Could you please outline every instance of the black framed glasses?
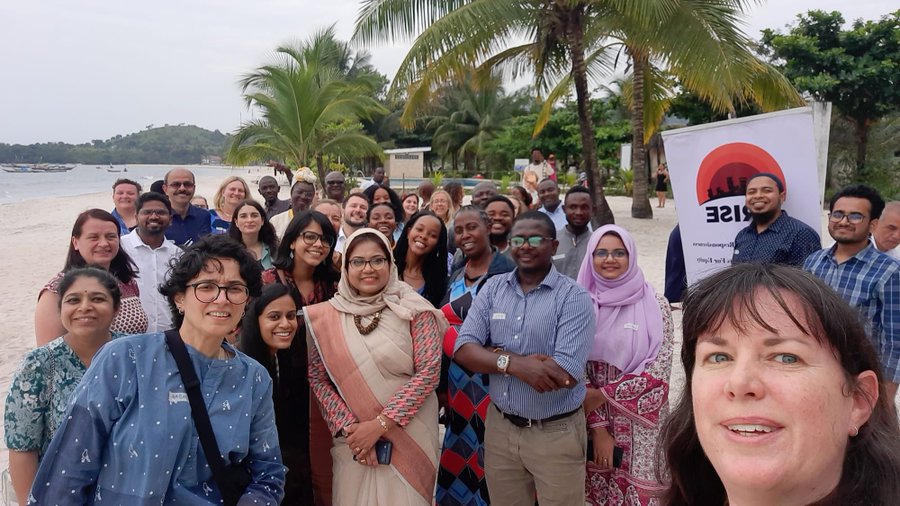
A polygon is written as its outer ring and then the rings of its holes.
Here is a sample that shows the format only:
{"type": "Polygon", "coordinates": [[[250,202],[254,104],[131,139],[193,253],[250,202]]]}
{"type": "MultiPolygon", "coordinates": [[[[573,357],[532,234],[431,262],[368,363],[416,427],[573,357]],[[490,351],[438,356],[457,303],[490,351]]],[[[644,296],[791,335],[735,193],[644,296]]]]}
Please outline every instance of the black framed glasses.
{"type": "Polygon", "coordinates": [[[346,181],[342,180],[336,180],[334,181],[326,181],[325,184],[329,186],[340,185],[344,185],[346,181]]]}
{"type": "Polygon", "coordinates": [[[831,222],[836,223],[840,223],[843,219],[847,219],[849,223],[854,224],[859,224],[866,218],[864,214],[855,212],[846,213],[842,211],[834,211],[829,213],[829,218],[831,222]]]}
{"type": "Polygon", "coordinates": [[[324,246],[330,248],[333,244],[333,239],[329,237],[313,232],[306,231],[301,233],[300,236],[304,243],[311,246],[320,241],[324,246]]]}
{"type": "Polygon", "coordinates": [[[373,270],[380,270],[385,267],[388,261],[388,258],[382,256],[378,256],[367,260],[361,257],[354,257],[348,260],[349,267],[355,270],[363,270],[367,263],[373,270]]]}
{"type": "Polygon", "coordinates": [[[514,236],[510,238],[509,243],[511,247],[516,248],[521,247],[527,243],[530,247],[535,248],[539,247],[542,244],[547,241],[552,241],[553,239],[548,237],[540,236],[533,236],[526,237],[520,236],[514,236]]]}
{"type": "Polygon", "coordinates": [[[156,215],[162,217],[169,216],[170,212],[166,209],[151,209],[143,208],[137,213],[144,216],[156,215]]]}
{"type": "Polygon", "coordinates": [[[191,189],[195,187],[195,183],[188,181],[183,182],[181,181],[174,181],[170,183],[166,183],[166,186],[171,187],[177,189],[182,187],[186,189],[191,189]]]}
{"type": "Polygon", "coordinates": [[[619,260],[627,258],[628,254],[627,250],[623,249],[616,249],[612,250],[602,249],[597,249],[591,254],[596,258],[604,260],[611,256],[613,259],[619,260]]]}
{"type": "Polygon", "coordinates": [[[246,285],[237,283],[225,286],[221,286],[211,282],[199,282],[187,285],[187,286],[194,289],[194,293],[197,300],[203,303],[210,303],[216,300],[219,296],[222,290],[225,290],[226,299],[233,304],[241,304],[247,301],[249,297],[249,289],[246,285]]]}

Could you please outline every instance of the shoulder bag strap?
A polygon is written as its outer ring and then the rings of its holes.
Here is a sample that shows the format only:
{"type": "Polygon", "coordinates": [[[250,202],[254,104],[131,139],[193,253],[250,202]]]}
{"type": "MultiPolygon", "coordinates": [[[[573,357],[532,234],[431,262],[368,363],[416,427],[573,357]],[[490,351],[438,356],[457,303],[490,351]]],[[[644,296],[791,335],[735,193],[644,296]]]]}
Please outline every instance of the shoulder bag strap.
{"type": "Polygon", "coordinates": [[[224,464],[215,439],[208,414],[200,389],[200,383],[190,359],[186,348],[176,329],[165,332],[167,345],[175,360],[184,385],[190,403],[192,416],[201,444],[214,478],[221,488],[224,478],[224,464]]]}

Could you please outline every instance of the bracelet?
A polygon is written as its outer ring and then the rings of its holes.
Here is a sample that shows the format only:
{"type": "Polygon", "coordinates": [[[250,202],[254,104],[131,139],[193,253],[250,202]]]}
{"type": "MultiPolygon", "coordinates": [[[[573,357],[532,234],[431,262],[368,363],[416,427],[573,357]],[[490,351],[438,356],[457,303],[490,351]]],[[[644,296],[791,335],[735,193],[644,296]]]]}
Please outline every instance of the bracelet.
{"type": "Polygon", "coordinates": [[[378,421],[382,428],[384,432],[388,432],[389,429],[387,423],[384,416],[380,414],[376,416],[376,420],[378,421]]]}

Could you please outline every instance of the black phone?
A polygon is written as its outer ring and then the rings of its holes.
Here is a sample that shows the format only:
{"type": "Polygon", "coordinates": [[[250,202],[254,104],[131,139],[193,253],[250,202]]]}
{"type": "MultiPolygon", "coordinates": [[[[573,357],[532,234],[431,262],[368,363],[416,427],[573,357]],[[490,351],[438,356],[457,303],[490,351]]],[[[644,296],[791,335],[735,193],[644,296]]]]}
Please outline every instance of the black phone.
{"type": "MultiPolygon", "coordinates": [[[[623,458],[624,450],[620,447],[614,445],[613,454],[613,468],[619,468],[621,464],[623,458]]],[[[588,444],[586,456],[586,461],[592,461],[593,457],[593,441],[589,439],[588,444]]]]}
{"type": "MultiPolygon", "coordinates": [[[[383,439],[379,439],[374,446],[378,464],[383,465],[388,465],[391,463],[392,455],[392,449],[393,445],[391,441],[383,439]]],[[[357,456],[353,454],[353,460],[357,461],[357,456]]]]}

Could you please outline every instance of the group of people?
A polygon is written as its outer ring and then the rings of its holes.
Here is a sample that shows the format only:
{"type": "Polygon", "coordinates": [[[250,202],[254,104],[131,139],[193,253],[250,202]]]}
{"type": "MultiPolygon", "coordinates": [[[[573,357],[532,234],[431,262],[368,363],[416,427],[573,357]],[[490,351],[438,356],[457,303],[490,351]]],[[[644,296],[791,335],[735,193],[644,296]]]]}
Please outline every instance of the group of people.
{"type": "Polygon", "coordinates": [[[900,496],[900,432],[890,399],[898,380],[893,328],[887,321],[900,299],[888,291],[900,271],[868,246],[868,232],[882,211],[877,202],[846,189],[830,202],[837,247],[805,254],[807,272],[758,255],[800,256],[805,236],[780,209],[777,178],[757,177],[748,182],[748,207],[755,220],[736,247],[735,265],[690,287],[683,306],[685,393],[670,411],[669,391],[674,335],[671,304],[644,278],[634,237],[619,225],[591,228],[592,200],[588,188],[573,186],[561,197],[557,181],[546,176],[530,189],[516,186],[505,196],[488,180],[475,186],[467,206],[462,185],[452,183],[439,190],[426,180],[411,194],[397,195],[379,167],[361,191],[348,191],[343,173],[330,172],[321,184],[309,168],[296,171],[288,200],[279,199],[279,182],[267,175],[258,180],[258,203],[243,178],[225,178],[208,211],[193,204],[195,180],[187,169],[167,172],[160,191],[143,193],[135,182],[116,182],[113,213],[93,208],[76,218],[65,268],[40,291],[35,317],[36,348],[25,357],[7,396],[5,428],[13,486],[21,504],[178,503],[372,505],[856,504],[893,504],[900,496]],[[883,305],[869,311],[864,304],[877,292],[883,305]],[[769,181],[777,192],[754,188],[769,181]],[[866,243],[853,242],[864,228],[866,243]]]}

